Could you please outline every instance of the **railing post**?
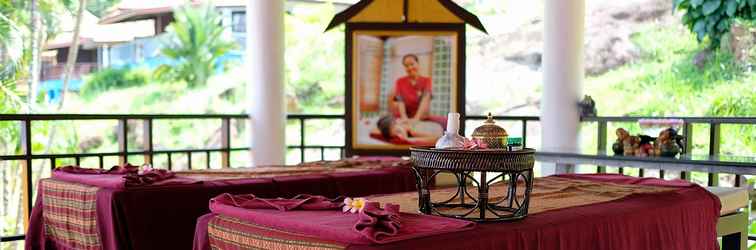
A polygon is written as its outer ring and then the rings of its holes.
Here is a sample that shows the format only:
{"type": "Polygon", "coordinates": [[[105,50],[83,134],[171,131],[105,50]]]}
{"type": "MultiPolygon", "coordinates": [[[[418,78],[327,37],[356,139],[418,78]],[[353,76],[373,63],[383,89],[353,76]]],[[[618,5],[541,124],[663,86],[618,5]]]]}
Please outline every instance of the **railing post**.
{"type": "Polygon", "coordinates": [[[31,122],[28,118],[20,122],[20,136],[21,148],[25,159],[21,161],[23,184],[23,196],[22,200],[23,204],[24,220],[24,229],[27,229],[29,225],[29,220],[33,204],[32,203],[32,190],[33,186],[32,173],[32,149],[31,122]]]}
{"type": "Polygon", "coordinates": [[[305,162],[305,134],[306,136],[305,129],[305,121],[304,117],[299,119],[300,123],[300,157],[301,159],[300,160],[302,163],[305,162]]]}
{"type": "Polygon", "coordinates": [[[153,138],[152,119],[143,119],[143,147],[145,152],[144,157],[144,163],[152,165],[153,163],[153,138]]]}
{"type": "MultiPolygon", "coordinates": [[[[710,123],[709,138],[710,139],[709,144],[709,155],[711,156],[718,155],[720,150],[720,144],[721,140],[720,136],[721,124],[716,122],[710,123]]],[[[719,175],[716,173],[708,173],[708,186],[718,186],[719,179],[719,175]]]]}
{"type": "Polygon", "coordinates": [[[684,122],[683,129],[683,134],[685,142],[685,144],[682,150],[683,155],[684,154],[688,154],[692,151],[693,145],[693,124],[689,122],[684,122]]]}
{"type": "MultiPolygon", "coordinates": [[[[230,168],[230,133],[231,129],[230,118],[227,117],[222,119],[221,130],[221,168],[230,168]]],[[[209,157],[208,160],[209,162],[209,157]]]]}
{"type": "MultiPolygon", "coordinates": [[[[685,142],[681,151],[683,155],[684,154],[690,154],[691,151],[692,153],[693,141],[693,124],[689,122],[685,121],[687,122],[684,122],[682,130],[685,142]]],[[[691,173],[687,171],[681,171],[680,174],[680,178],[684,180],[690,180],[691,178],[691,173]]]]}
{"type": "Polygon", "coordinates": [[[128,131],[128,126],[127,119],[119,119],[118,124],[118,130],[117,135],[119,147],[119,164],[123,165],[128,162],[128,134],[127,129],[128,131]]]}
{"type": "Polygon", "coordinates": [[[211,152],[209,151],[204,152],[206,153],[206,169],[211,169],[211,152]]]}
{"type": "MultiPolygon", "coordinates": [[[[597,153],[600,153],[606,151],[607,139],[607,122],[605,121],[598,121],[598,128],[597,134],[598,138],[597,145],[597,153]]],[[[597,166],[597,172],[600,173],[605,173],[606,171],[606,167],[601,165],[597,166]]]]}

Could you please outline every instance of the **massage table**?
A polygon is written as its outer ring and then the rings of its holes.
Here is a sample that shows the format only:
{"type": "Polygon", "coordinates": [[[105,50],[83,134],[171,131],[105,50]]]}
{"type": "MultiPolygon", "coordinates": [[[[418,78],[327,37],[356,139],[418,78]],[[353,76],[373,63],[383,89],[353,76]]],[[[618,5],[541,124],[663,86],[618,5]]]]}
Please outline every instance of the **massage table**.
{"type": "MultiPolygon", "coordinates": [[[[699,186],[681,180],[669,181],[653,178],[640,178],[609,174],[598,174],[584,175],[573,174],[537,178],[531,196],[529,215],[520,221],[489,223],[478,223],[474,228],[381,244],[360,244],[330,240],[326,236],[302,233],[306,229],[271,225],[250,218],[242,219],[224,214],[210,213],[198,218],[194,246],[194,250],[217,249],[243,249],[259,247],[270,249],[426,249],[431,250],[454,249],[560,249],[565,250],[576,249],[666,249],[693,250],[698,249],[713,250],[718,249],[716,224],[720,214],[720,201],[716,196],[699,186]]],[[[417,214],[417,192],[393,194],[367,197],[371,201],[399,204],[403,213],[417,214]]],[[[455,188],[433,190],[437,195],[431,197],[440,200],[455,192],[455,188]]],[[[318,231],[316,227],[306,232],[318,231]]]]}
{"type": "Polygon", "coordinates": [[[301,193],[310,193],[327,196],[346,194],[353,196],[363,196],[375,194],[403,192],[415,190],[415,181],[407,160],[396,158],[362,158],[337,161],[314,162],[294,167],[269,167],[175,172],[178,177],[195,181],[189,183],[166,185],[152,185],[130,188],[107,188],[47,178],[40,181],[35,205],[33,209],[26,240],[26,249],[191,249],[196,218],[209,212],[207,204],[209,199],[221,193],[254,193],[263,197],[289,197],[301,193]]]}

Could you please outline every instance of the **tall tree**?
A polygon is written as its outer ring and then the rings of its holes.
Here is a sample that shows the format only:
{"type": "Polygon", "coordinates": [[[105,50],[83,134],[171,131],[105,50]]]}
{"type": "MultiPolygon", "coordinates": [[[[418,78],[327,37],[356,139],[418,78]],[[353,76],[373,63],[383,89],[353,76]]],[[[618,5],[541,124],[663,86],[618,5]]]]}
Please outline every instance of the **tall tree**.
{"type": "Polygon", "coordinates": [[[30,42],[30,47],[29,49],[31,53],[30,64],[30,79],[27,100],[27,108],[28,113],[33,113],[34,107],[36,105],[37,89],[40,78],[40,38],[42,33],[40,13],[39,13],[37,0],[31,0],[30,12],[31,20],[31,24],[30,31],[31,35],[30,42]]]}
{"type": "Polygon", "coordinates": [[[78,10],[77,11],[75,23],[72,40],[69,48],[67,60],[64,71],[63,85],[60,102],[58,108],[59,111],[64,105],[66,95],[68,91],[68,85],[74,70],[75,63],[78,55],[79,39],[82,19],[87,0],[79,0],[78,10]]]}
{"type": "Polygon", "coordinates": [[[206,85],[208,79],[218,67],[222,67],[220,58],[234,47],[235,43],[226,39],[224,35],[225,29],[222,25],[222,19],[214,7],[208,5],[196,6],[187,3],[174,11],[175,21],[168,26],[166,36],[162,43],[161,54],[173,60],[173,64],[163,64],[154,71],[159,78],[184,81],[191,87],[206,85]]]}

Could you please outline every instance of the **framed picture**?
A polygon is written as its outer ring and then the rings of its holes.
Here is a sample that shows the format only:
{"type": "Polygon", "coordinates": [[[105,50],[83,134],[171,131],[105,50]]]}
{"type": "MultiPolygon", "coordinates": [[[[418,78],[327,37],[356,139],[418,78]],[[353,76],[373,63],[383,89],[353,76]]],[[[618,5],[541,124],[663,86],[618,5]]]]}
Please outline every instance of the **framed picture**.
{"type": "Polygon", "coordinates": [[[464,64],[465,60],[464,47],[464,24],[435,24],[405,23],[401,24],[369,23],[348,23],[346,29],[346,84],[346,128],[346,140],[347,155],[408,155],[410,146],[433,146],[438,138],[442,136],[446,127],[447,115],[450,111],[464,114],[464,64]]]}

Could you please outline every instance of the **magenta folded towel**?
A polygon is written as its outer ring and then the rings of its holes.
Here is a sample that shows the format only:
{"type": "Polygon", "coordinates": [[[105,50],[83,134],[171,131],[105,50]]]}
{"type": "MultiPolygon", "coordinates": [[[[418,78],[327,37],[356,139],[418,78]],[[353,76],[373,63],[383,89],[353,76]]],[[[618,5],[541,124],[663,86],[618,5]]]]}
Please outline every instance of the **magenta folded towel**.
{"type": "Polygon", "coordinates": [[[178,184],[189,184],[201,182],[193,179],[178,177],[171,171],[162,169],[149,169],[139,173],[138,167],[128,164],[121,166],[115,166],[108,170],[98,169],[89,169],[76,166],[68,166],[55,169],[52,174],[52,178],[59,180],[78,183],[106,188],[122,188],[159,185],[178,184]]]}
{"type": "MultiPolygon", "coordinates": [[[[360,214],[345,213],[337,209],[327,209],[305,210],[305,206],[297,206],[296,209],[284,210],[268,205],[264,202],[248,203],[246,207],[237,206],[239,201],[234,195],[222,194],[210,200],[210,209],[213,213],[233,217],[256,224],[294,233],[304,234],[324,239],[350,244],[361,245],[380,244],[428,236],[472,229],[476,225],[472,222],[443,217],[405,213],[399,213],[399,207],[395,205],[387,205],[385,209],[380,209],[377,203],[368,204],[360,214]]],[[[284,199],[272,199],[280,201],[284,199]]]]}
{"type": "Polygon", "coordinates": [[[211,202],[226,204],[241,208],[252,209],[276,209],[280,211],[303,210],[332,210],[341,208],[343,205],[343,198],[329,199],[323,196],[316,196],[304,194],[298,195],[291,199],[277,198],[273,199],[259,198],[252,194],[238,195],[233,195],[226,193],[214,197],[211,202]]]}
{"type": "Polygon", "coordinates": [[[55,171],[60,171],[68,173],[77,174],[121,174],[119,175],[130,173],[137,173],[140,167],[127,163],[124,165],[118,165],[114,166],[107,170],[103,169],[81,168],[83,167],[75,166],[71,165],[58,168],[55,169],[55,171]]]}
{"type": "Polygon", "coordinates": [[[161,181],[169,179],[175,177],[175,173],[171,171],[163,169],[149,169],[139,173],[129,173],[122,177],[125,179],[125,186],[127,187],[142,186],[154,184],[161,181]]]}
{"type": "Polygon", "coordinates": [[[398,235],[401,224],[400,219],[399,205],[389,203],[381,210],[379,202],[367,202],[362,210],[358,214],[358,220],[354,227],[355,230],[370,240],[377,243],[382,243],[385,239],[398,235]]]}

